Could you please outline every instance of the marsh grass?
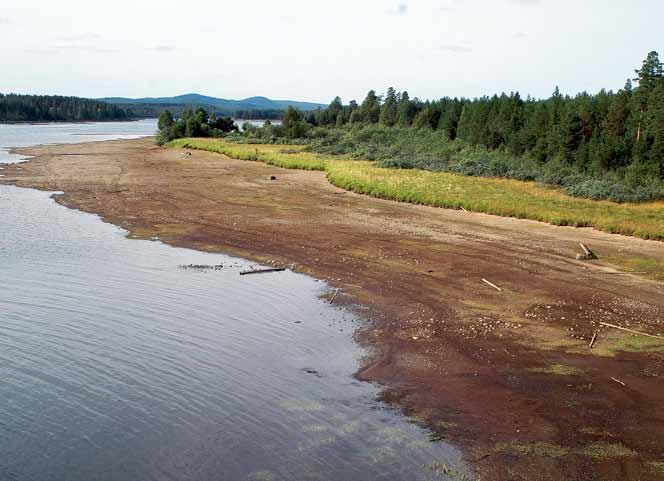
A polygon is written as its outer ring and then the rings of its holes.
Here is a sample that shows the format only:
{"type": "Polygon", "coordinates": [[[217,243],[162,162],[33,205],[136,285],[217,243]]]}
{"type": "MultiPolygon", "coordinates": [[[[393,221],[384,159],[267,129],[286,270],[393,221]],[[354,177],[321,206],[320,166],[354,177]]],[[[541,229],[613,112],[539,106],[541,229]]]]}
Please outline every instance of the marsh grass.
{"type": "Polygon", "coordinates": [[[664,240],[664,201],[641,203],[618,203],[577,198],[567,195],[558,188],[544,186],[535,182],[498,178],[474,177],[451,173],[409,169],[399,169],[379,167],[374,162],[358,160],[348,160],[334,156],[303,151],[304,146],[293,145],[237,144],[218,139],[181,139],[171,142],[169,146],[218,152],[237,159],[259,161],[283,168],[325,171],[330,182],[343,189],[380,198],[446,208],[459,209],[502,216],[535,220],[562,226],[593,227],[606,232],[630,235],[648,239],[664,240]]]}

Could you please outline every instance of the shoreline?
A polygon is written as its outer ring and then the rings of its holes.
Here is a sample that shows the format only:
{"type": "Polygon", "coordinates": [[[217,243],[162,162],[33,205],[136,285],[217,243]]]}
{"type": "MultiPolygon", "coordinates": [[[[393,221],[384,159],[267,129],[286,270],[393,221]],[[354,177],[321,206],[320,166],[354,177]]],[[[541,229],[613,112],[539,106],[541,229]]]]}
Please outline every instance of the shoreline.
{"type": "Polygon", "coordinates": [[[47,125],[70,124],[82,124],[105,123],[130,122],[134,122],[151,119],[156,119],[159,117],[141,117],[143,118],[120,119],[98,120],[83,120],[79,121],[71,120],[47,121],[0,121],[0,125],[47,125]]]}
{"type": "Polygon", "coordinates": [[[145,138],[13,149],[16,154],[34,156],[18,168],[8,163],[0,183],[64,192],[54,198],[63,205],[98,214],[105,221],[127,229],[131,235],[146,238],[156,235],[167,244],[235,255],[259,262],[276,261],[342,289],[335,301],[353,307],[371,322],[356,337],[373,353],[357,374],[358,379],[382,383],[385,399],[461,448],[484,479],[547,479],[592,479],[590,473],[600,473],[603,479],[664,479],[664,474],[651,471],[664,457],[654,446],[664,446],[664,388],[656,380],[664,375],[664,352],[649,345],[631,349],[622,335],[588,324],[595,317],[620,325],[627,319],[660,332],[664,302],[661,295],[662,284],[620,272],[620,264],[604,261],[637,254],[661,261],[664,257],[664,244],[594,231],[373,199],[330,186],[321,172],[290,171],[200,151],[161,149],[145,138]],[[574,261],[575,242],[582,240],[601,253],[598,263],[574,261]],[[601,333],[597,353],[587,350],[587,338],[597,328],[601,333]],[[481,284],[482,277],[502,287],[501,293],[481,284]],[[609,456],[596,456],[591,447],[603,447],[609,456]],[[608,379],[608,373],[626,383],[625,389],[608,379]]]}

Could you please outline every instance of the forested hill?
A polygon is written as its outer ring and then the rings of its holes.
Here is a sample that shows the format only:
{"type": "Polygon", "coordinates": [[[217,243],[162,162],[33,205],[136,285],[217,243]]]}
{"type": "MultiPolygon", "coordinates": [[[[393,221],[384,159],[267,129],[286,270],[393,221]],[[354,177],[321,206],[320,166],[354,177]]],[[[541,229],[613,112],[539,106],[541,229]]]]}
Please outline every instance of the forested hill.
{"type": "Polygon", "coordinates": [[[99,121],[122,120],[126,119],[130,116],[126,110],[115,105],[94,100],[76,97],[31,95],[7,94],[0,94],[0,122],[48,121],[99,121]]]}
{"type": "Polygon", "coordinates": [[[113,97],[101,98],[97,100],[115,104],[132,111],[138,116],[158,116],[163,110],[168,110],[177,115],[181,113],[187,108],[201,107],[208,111],[219,115],[232,116],[238,118],[280,118],[283,112],[289,107],[297,108],[302,111],[310,111],[326,106],[317,103],[288,100],[274,100],[264,97],[252,97],[240,100],[233,100],[213,97],[192,93],[171,97],[157,97],[135,98],[113,97]]]}

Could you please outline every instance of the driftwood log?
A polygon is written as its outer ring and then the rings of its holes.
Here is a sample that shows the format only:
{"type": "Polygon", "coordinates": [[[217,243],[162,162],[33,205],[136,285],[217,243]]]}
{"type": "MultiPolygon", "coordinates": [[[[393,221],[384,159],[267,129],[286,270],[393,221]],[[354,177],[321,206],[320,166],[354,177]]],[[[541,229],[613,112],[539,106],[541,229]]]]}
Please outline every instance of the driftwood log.
{"type": "Polygon", "coordinates": [[[579,245],[583,251],[583,253],[581,254],[577,254],[576,259],[579,260],[591,260],[598,259],[598,258],[595,253],[588,248],[584,243],[579,243],[579,245]]]}
{"type": "Polygon", "coordinates": [[[286,268],[269,268],[267,269],[261,269],[246,271],[240,272],[240,275],[261,274],[266,273],[277,272],[281,272],[286,270],[286,268]]]}

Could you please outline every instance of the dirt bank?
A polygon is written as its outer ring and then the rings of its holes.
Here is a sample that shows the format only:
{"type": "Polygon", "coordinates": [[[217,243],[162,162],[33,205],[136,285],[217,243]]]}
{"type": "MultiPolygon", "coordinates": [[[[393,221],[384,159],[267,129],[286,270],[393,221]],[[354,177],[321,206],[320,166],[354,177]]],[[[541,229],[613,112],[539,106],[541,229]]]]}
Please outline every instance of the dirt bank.
{"type": "Polygon", "coordinates": [[[291,171],[198,151],[158,149],[148,139],[22,149],[20,153],[36,156],[31,162],[5,167],[0,183],[64,192],[56,201],[68,206],[95,213],[141,237],[157,236],[168,244],[229,253],[266,262],[295,265],[298,270],[326,280],[343,291],[334,301],[353,305],[372,322],[358,337],[373,353],[357,376],[385,384],[385,397],[428,425],[439,435],[462,446],[484,480],[664,480],[664,343],[599,326],[601,321],[655,333],[664,333],[664,284],[643,276],[659,272],[653,265],[664,265],[664,243],[513,219],[395,203],[347,193],[330,185],[321,172],[291,171]],[[577,261],[578,241],[587,244],[600,256],[600,261],[577,261]],[[599,333],[593,350],[587,346],[595,331],[599,333]],[[625,273],[621,269],[645,266],[636,273],[625,273]],[[483,278],[502,288],[501,292],[482,282],[483,278]]]}

